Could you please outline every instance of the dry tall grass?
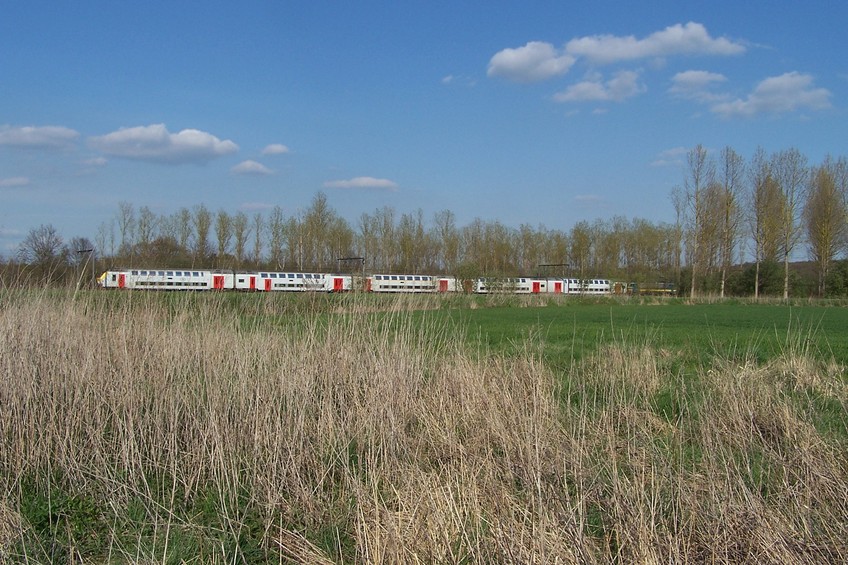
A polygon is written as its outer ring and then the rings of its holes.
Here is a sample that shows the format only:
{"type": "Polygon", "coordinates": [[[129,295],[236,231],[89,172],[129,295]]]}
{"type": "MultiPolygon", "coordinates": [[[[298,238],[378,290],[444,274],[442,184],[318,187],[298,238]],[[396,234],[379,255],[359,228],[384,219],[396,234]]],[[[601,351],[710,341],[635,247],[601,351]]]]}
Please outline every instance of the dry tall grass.
{"type": "Polygon", "coordinates": [[[71,297],[17,293],[0,300],[0,560],[38,562],[58,555],[66,562],[173,562],[191,553],[196,562],[245,563],[258,559],[301,562],[424,563],[502,562],[506,563],[701,562],[815,563],[848,561],[848,460],[844,436],[816,431],[816,401],[848,405],[848,386],[840,369],[790,355],[765,367],[716,364],[695,376],[673,371],[651,347],[614,343],[560,381],[531,353],[511,359],[468,350],[462,337],[434,324],[414,325],[400,306],[379,323],[361,313],[352,299],[335,315],[280,326],[261,316],[251,323],[213,301],[174,308],[147,294],[108,303],[100,295],[71,297]],[[52,543],[36,535],[24,502],[31,490],[64,493],[94,502],[78,511],[92,523],[87,529],[70,510],[55,511],[48,496],[52,543]],[[249,539],[259,540],[259,553],[245,554],[249,539]]]}

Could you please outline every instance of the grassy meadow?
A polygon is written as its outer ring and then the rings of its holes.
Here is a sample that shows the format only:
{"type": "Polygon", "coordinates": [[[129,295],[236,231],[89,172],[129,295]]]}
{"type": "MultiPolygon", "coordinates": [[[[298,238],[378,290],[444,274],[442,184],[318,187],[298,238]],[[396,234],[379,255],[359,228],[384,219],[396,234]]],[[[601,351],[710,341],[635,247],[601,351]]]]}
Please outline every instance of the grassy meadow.
{"type": "Polygon", "coordinates": [[[3,291],[0,306],[0,563],[689,563],[815,563],[848,561],[848,307],[824,303],[772,304],[519,297],[214,294],[3,291]]]}

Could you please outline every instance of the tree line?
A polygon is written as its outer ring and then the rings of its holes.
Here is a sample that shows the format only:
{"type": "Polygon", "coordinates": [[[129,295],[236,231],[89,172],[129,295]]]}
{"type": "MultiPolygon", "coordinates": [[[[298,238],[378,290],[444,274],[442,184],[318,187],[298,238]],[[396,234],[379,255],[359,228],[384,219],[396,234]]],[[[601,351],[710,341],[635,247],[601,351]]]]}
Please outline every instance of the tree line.
{"type": "Polygon", "coordinates": [[[201,204],[164,215],[121,201],[115,216],[99,226],[94,240],[75,236],[66,245],[53,226],[43,225],[31,230],[10,264],[37,281],[67,279],[70,272],[81,278],[92,259],[105,266],[146,266],[299,271],[349,271],[361,268],[360,257],[369,272],[450,274],[463,277],[533,275],[584,278],[606,278],[630,282],[673,282],[690,295],[843,295],[846,291],[848,270],[839,259],[845,256],[848,212],[848,167],[844,158],[829,158],[812,167],[796,148],[767,155],[761,148],[747,161],[729,146],[714,155],[700,145],[688,151],[683,183],[669,194],[676,213],[674,224],[619,217],[578,222],[568,231],[524,224],[516,228],[478,218],[461,227],[450,210],[441,210],[427,220],[421,210],[404,214],[386,206],[361,215],[353,224],[332,209],[324,192],[317,193],[306,210],[287,216],[280,206],[264,212],[212,210],[201,204]]]}
{"type": "Polygon", "coordinates": [[[848,214],[848,165],[845,158],[826,157],[820,165],[810,165],[806,157],[795,148],[779,151],[769,155],[760,147],[748,162],[731,147],[726,147],[713,156],[701,144],[687,152],[687,166],[683,187],[675,187],[672,194],[689,274],[689,296],[712,292],[725,296],[734,267],[750,257],[752,275],[751,294],[757,297],[762,289],[774,281],[763,280],[767,276],[774,277],[775,265],[782,265],[780,296],[787,298],[802,288],[809,294],[823,296],[843,293],[845,284],[844,265],[834,265],[837,259],[845,256],[848,214]],[[809,282],[793,280],[792,262],[806,256],[815,281],[811,292],[809,282]]]}

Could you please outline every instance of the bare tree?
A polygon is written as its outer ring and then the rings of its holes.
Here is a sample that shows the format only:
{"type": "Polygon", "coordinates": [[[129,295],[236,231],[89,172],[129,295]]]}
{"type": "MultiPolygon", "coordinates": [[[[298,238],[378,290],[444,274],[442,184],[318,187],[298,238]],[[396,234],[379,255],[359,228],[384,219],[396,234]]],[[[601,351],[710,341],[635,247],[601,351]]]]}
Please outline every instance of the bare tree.
{"type": "Polygon", "coordinates": [[[784,278],[783,299],[789,299],[789,266],[791,255],[799,241],[802,233],[800,218],[809,171],[806,158],[795,148],[779,152],[773,158],[773,168],[778,184],[783,196],[783,207],[781,217],[781,252],[784,264],[784,278]]]}
{"type": "Polygon", "coordinates": [[[744,159],[730,147],[725,147],[721,153],[721,165],[720,180],[722,191],[720,204],[721,208],[720,229],[720,251],[721,269],[720,296],[724,298],[728,269],[733,263],[734,257],[739,241],[741,211],[740,200],[744,179],[744,159]]]}
{"type": "Polygon", "coordinates": [[[384,207],[375,211],[375,219],[376,233],[379,250],[379,264],[383,270],[389,270],[395,267],[396,259],[396,248],[395,225],[394,219],[395,213],[394,209],[388,206],[384,207]]]}
{"type": "Polygon", "coordinates": [[[779,239],[783,206],[783,196],[773,174],[771,162],[767,159],[762,148],[758,148],[752,160],[749,170],[749,186],[748,223],[751,239],[754,245],[755,274],[754,287],[754,297],[759,299],[760,275],[760,270],[762,262],[776,259],[779,239]]]}
{"type": "Polygon", "coordinates": [[[137,237],[136,240],[136,246],[139,250],[142,256],[149,256],[151,244],[155,238],[159,221],[155,214],[147,206],[143,206],[139,210],[136,226],[137,237]]]}
{"type": "Polygon", "coordinates": [[[267,227],[269,234],[269,260],[275,269],[280,269],[284,263],[283,245],[285,240],[285,222],[281,206],[275,206],[268,220],[267,227]]]}
{"type": "Polygon", "coordinates": [[[184,253],[189,253],[192,246],[193,222],[192,214],[187,208],[183,207],[175,214],[176,234],[178,244],[184,253]]]}
{"type": "Polygon", "coordinates": [[[96,247],[102,255],[108,253],[109,256],[114,256],[115,252],[115,222],[113,218],[107,222],[102,223],[98,229],[98,232],[96,238],[97,243],[96,247]]]}
{"type": "Polygon", "coordinates": [[[810,255],[817,267],[819,296],[824,296],[826,289],[826,280],[831,264],[846,237],[846,201],[845,186],[840,184],[840,179],[844,179],[846,163],[843,159],[836,161],[828,157],[822,165],[814,169],[811,175],[811,180],[803,215],[804,223],[810,255]]]}
{"type": "Polygon", "coordinates": [[[229,250],[233,234],[232,220],[230,216],[225,210],[221,209],[216,215],[215,224],[215,233],[217,244],[217,259],[220,266],[225,258],[229,250]]]}
{"type": "Polygon", "coordinates": [[[194,249],[194,259],[202,262],[206,260],[210,254],[209,237],[212,221],[212,214],[202,203],[195,208],[192,219],[194,226],[196,239],[194,249]]]}
{"type": "Polygon", "coordinates": [[[258,265],[262,257],[263,242],[262,235],[264,232],[264,227],[265,223],[261,212],[255,212],[252,222],[253,226],[254,242],[252,254],[252,260],[258,265]]]}
{"type": "Polygon", "coordinates": [[[68,250],[65,246],[62,238],[54,226],[48,224],[31,229],[19,246],[17,254],[20,261],[30,266],[37,275],[41,277],[44,283],[54,282],[60,278],[61,268],[66,265],[68,258],[68,250]]]}
{"type": "Polygon", "coordinates": [[[436,213],[434,218],[433,237],[439,244],[440,257],[438,261],[444,272],[450,273],[454,273],[459,263],[460,257],[460,235],[456,223],[455,215],[450,210],[443,210],[436,213]]]}
{"type": "Polygon", "coordinates": [[[232,226],[234,241],[234,253],[237,266],[240,267],[245,257],[245,251],[250,231],[249,220],[247,216],[243,211],[239,211],[232,217],[232,226]]]}
{"type": "Polygon", "coordinates": [[[592,251],[592,236],[591,229],[588,223],[584,220],[579,222],[573,226],[569,240],[571,245],[569,257],[569,261],[574,269],[576,269],[576,273],[579,278],[585,278],[589,264],[592,251]]]}
{"type": "Polygon", "coordinates": [[[684,193],[680,186],[676,186],[672,189],[671,198],[675,211],[674,250],[674,263],[676,279],[679,285],[681,279],[683,244],[684,226],[686,222],[686,201],[684,193]]]}
{"type": "Polygon", "coordinates": [[[692,277],[690,293],[690,297],[695,297],[698,293],[698,279],[704,266],[705,261],[706,227],[707,229],[706,214],[705,189],[713,183],[715,167],[713,162],[708,156],[708,152],[702,145],[698,144],[688,152],[687,157],[688,170],[684,185],[689,214],[687,216],[689,220],[688,230],[689,253],[692,277]]]}
{"type": "Polygon", "coordinates": [[[132,204],[124,201],[119,202],[118,221],[118,226],[120,241],[118,249],[119,254],[124,255],[129,255],[132,247],[135,242],[135,232],[136,224],[135,211],[132,204]]]}
{"type": "Polygon", "coordinates": [[[358,232],[356,239],[357,253],[371,263],[372,268],[376,268],[375,260],[378,254],[378,245],[376,233],[377,231],[375,218],[366,212],[362,212],[358,221],[358,232]]]}

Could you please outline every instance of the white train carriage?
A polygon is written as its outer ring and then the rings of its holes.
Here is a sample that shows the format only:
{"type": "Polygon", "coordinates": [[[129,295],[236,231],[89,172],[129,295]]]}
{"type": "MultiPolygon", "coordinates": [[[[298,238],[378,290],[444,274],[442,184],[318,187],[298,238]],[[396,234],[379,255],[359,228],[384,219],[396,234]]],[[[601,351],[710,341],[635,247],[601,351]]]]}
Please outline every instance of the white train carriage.
{"type": "Polygon", "coordinates": [[[309,291],[323,291],[332,290],[332,287],[327,289],[329,275],[324,273],[267,272],[260,272],[247,274],[250,279],[248,283],[251,290],[270,291],[304,292],[309,291]]]}
{"type": "Polygon", "coordinates": [[[582,293],[592,295],[607,294],[611,294],[611,284],[609,280],[605,279],[587,279],[583,281],[582,293]]]}
{"type": "Polygon", "coordinates": [[[564,285],[562,280],[556,279],[518,277],[516,278],[481,278],[476,280],[474,286],[474,292],[482,294],[499,293],[522,294],[543,294],[554,293],[559,294],[564,291],[564,285]]]}
{"type": "Polygon", "coordinates": [[[563,285],[563,294],[581,294],[583,286],[580,279],[572,278],[562,279],[563,285]]]}
{"type": "Polygon", "coordinates": [[[105,288],[154,290],[230,290],[234,288],[234,274],[230,272],[220,271],[175,269],[168,270],[128,269],[122,270],[107,271],[99,278],[100,285],[105,288]]]}
{"type": "Polygon", "coordinates": [[[430,293],[442,288],[441,285],[437,287],[437,277],[426,275],[394,275],[376,274],[366,278],[366,291],[371,292],[402,293],[430,293]]]}

